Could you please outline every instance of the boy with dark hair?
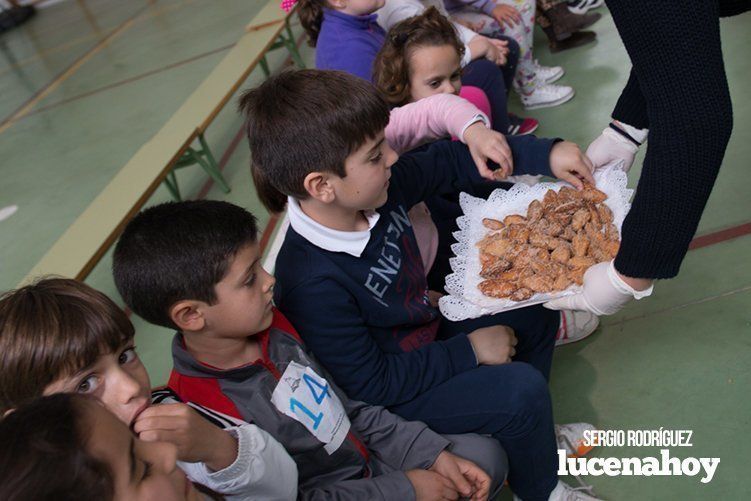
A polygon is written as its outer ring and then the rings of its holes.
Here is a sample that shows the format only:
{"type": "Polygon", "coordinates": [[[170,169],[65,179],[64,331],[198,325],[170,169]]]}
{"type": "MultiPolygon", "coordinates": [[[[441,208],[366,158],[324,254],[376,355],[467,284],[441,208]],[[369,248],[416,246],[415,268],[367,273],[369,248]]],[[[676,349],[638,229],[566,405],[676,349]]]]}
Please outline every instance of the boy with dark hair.
{"type": "Polygon", "coordinates": [[[197,201],[164,204],[144,210],[126,227],[116,247],[113,263],[116,286],[132,310],[153,323],[179,329],[172,343],[174,366],[168,386],[182,398],[260,426],[282,443],[299,466],[299,494],[304,499],[454,499],[459,496],[484,499],[502,485],[504,474],[505,455],[495,440],[475,435],[439,436],[422,423],[405,421],[382,408],[348,399],[328,378],[327,374],[308,353],[291,324],[272,305],[274,278],[262,269],[254,217],[239,206],[217,201],[197,201]]]}
{"type": "MultiPolygon", "coordinates": [[[[340,72],[303,70],[277,75],[244,95],[240,106],[247,116],[247,130],[253,158],[251,168],[261,197],[275,211],[287,204],[290,226],[277,259],[275,302],[299,329],[308,346],[350,397],[385,406],[406,419],[419,419],[442,433],[489,433],[503,445],[510,459],[509,483],[515,494],[526,501],[586,498],[558,481],[556,473],[556,439],[547,382],[560,315],[538,306],[459,323],[446,321],[428,301],[426,278],[406,211],[430,196],[467,189],[481,181],[465,145],[443,141],[399,158],[384,141],[383,130],[388,120],[388,106],[369,83],[340,72]]],[[[582,178],[592,182],[589,162],[574,143],[526,136],[506,138],[512,151],[515,174],[542,174],[565,178],[581,188],[582,178]]],[[[566,437],[576,444],[587,424],[563,428],[566,437]]]]}

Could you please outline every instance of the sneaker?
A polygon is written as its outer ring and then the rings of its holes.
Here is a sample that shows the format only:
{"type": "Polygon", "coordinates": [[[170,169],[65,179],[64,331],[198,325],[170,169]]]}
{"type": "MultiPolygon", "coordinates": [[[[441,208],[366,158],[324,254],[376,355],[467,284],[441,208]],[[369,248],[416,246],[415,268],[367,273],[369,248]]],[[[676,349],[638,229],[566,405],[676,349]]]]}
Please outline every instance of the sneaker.
{"type": "Polygon", "coordinates": [[[566,451],[568,457],[582,457],[591,451],[595,447],[592,445],[584,445],[584,432],[588,430],[593,431],[598,430],[592,424],[586,423],[569,423],[571,424],[557,425],[554,426],[558,448],[566,451]]]}
{"type": "Polygon", "coordinates": [[[572,310],[561,310],[559,327],[556,336],[555,346],[559,346],[579,341],[587,337],[595,331],[599,324],[599,318],[591,312],[572,310]]]}
{"type": "Polygon", "coordinates": [[[540,85],[534,89],[532,93],[528,95],[520,95],[522,103],[526,109],[533,109],[556,106],[565,103],[574,97],[574,88],[567,86],[549,84],[545,85],[540,85]]]}
{"type": "Polygon", "coordinates": [[[516,135],[518,136],[530,134],[536,130],[539,126],[539,122],[533,118],[523,118],[513,114],[509,114],[509,127],[507,135],[516,135]]]}
{"type": "Polygon", "coordinates": [[[568,0],[568,8],[572,13],[577,14],[583,14],[592,9],[596,9],[603,5],[604,0],[568,0]]]}
{"type": "Polygon", "coordinates": [[[549,496],[548,501],[601,501],[600,499],[592,495],[592,487],[583,484],[580,479],[576,478],[582,483],[582,487],[574,488],[564,483],[559,480],[556,486],[549,496]]]}
{"type": "Polygon", "coordinates": [[[538,82],[543,85],[552,83],[560,79],[565,73],[564,69],[559,66],[555,66],[549,67],[540,65],[537,60],[534,60],[534,65],[538,82]]]}

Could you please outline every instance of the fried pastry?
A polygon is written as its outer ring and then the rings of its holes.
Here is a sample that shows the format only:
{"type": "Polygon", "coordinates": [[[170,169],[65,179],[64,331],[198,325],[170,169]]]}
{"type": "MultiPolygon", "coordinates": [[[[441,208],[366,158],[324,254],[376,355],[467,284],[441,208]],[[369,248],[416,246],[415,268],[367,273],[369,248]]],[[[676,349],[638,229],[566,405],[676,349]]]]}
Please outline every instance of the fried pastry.
{"type": "Polygon", "coordinates": [[[482,224],[487,228],[493,230],[500,230],[504,228],[505,226],[503,222],[490,218],[485,218],[482,220],[482,224]]]}
{"type": "Polygon", "coordinates": [[[565,290],[573,284],[582,285],[585,271],[596,263],[611,260],[616,256],[620,245],[619,229],[613,224],[613,213],[603,202],[607,198],[606,194],[585,182],[585,188],[578,191],[568,186],[562,187],[559,191],[549,190],[544,194],[542,201],[534,200],[528,205],[526,215],[514,214],[506,216],[502,221],[491,218],[483,218],[482,223],[490,232],[477,243],[481,268],[480,275],[484,280],[478,286],[481,293],[490,297],[522,301],[527,300],[537,293],[546,293],[565,290]]]}
{"type": "Polygon", "coordinates": [[[496,279],[489,279],[482,282],[477,286],[484,295],[499,298],[506,298],[510,296],[518,290],[518,286],[514,283],[496,279]]]}

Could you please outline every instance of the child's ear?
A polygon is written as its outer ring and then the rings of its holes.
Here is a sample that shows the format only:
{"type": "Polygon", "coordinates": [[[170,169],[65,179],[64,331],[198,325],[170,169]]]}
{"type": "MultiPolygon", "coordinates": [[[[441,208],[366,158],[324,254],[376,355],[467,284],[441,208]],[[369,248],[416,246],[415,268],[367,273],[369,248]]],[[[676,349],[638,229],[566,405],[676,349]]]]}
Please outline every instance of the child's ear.
{"type": "Polygon", "coordinates": [[[203,314],[200,308],[201,302],[193,300],[184,300],[176,303],[169,309],[170,317],[174,324],[182,331],[196,332],[201,331],[204,327],[206,322],[203,314]]]}
{"type": "Polygon", "coordinates": [[[319,172],[311,172],[305,177],[303,185],[305,189],[311,197],[319,201],[327,204],[333,202],[335,199],[335,192],[331,180],[331,174],[319,172]]]}

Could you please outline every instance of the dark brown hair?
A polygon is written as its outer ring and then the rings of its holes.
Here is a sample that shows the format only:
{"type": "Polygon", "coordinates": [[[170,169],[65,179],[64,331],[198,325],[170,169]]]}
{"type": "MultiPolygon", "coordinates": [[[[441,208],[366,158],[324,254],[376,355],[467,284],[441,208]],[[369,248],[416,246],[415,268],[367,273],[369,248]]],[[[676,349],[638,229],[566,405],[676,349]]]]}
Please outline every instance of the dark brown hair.
{"type": "Polygon", "coordinates": [[[94,363],[100,356],[113,352],[134,336],[134,328],[124,312],[104,294],[78,281],[60,278],[48,278],[7,293],[0,297],[0,414],[29,400],[41,396],[46,386],[58,379],[74,373],[94,363]]]}
{"type": "Polygon", "coordinates": [[[267,80],[258,87],[245,92],[239,101],[239,109],[246,117],[246,130],[252,157],[251,168],[256,189],[263,204],[272,212],[283,211],[288,196],[303,200],[309,197],[303,185],[306,176],[312,172],[330,172],[340,177],[346,177],[345,159],[369,139],[375,137],[384,130],[389,120],[388,106],[372,85],[365,80],[341,71],[315,70],[297,70],[284,72],[267,80]]]}
{"type": "Polygon", "coordinates": [[[150,323],[178,330],[170,315],[170,308],[179,301],[191,299],[214,305],[217,299],[215,286],[225,277],[237,253],[244,247],[256,243],[258,231],[256,218],[243,208],[227,202],[214,200],[195,200],[178,202],[168,202],[145,209],[128,223],[115,247],[113,255],[113,274],[116,287],[127,305],[136,313],[150,323]]]}
{"type": "Polygon", "coordinates": [[[464,44],[460,41],[454,27],[449,20],[433,7],[429,7],[421,14],[404,20],[393,26],[389,31],[384,44],[377,55],[373,65],[373,82],[389,104],[393,106],[401,106],[410,102],[410,80],[409,61],[415,49],[422,47],[431,47],[449,45],[455,48],[461,60],[465,50],[464,44]]]}
{"type": "Polygon", "coordinates": [[[86,406],[98,405],[92,398],[81,395],[69,394],[56,394],[51,396],[38,399],[20,407],[0,421],[0,499],[7,501],[44,501],[111,500],[114,496],[114,483],[111,471],[107,464],[91,456],[86,450],[91,435],[89,431],[94,424],[86,414],[86,406]]]}
{"type": "Polygon", "coordinates": [[[298,17],[302,26],[309,38],[308,42],[311,47],[315,47],[320,33],[323,16],[323,10],[327,5],[325,0],[297,0],[298,17]]]}

